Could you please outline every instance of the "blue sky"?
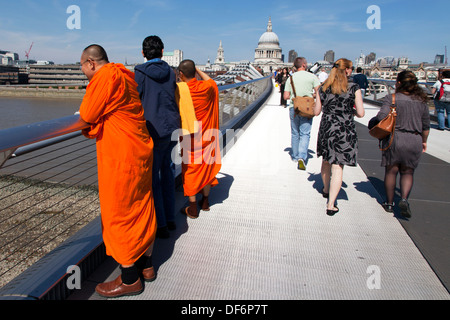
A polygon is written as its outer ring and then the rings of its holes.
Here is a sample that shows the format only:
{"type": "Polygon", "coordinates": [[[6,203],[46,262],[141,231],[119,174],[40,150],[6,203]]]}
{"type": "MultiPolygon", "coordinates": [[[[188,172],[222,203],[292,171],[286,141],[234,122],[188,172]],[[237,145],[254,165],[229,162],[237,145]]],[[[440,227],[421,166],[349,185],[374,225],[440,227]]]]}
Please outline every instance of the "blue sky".
{"type": "Polygon", "coordinates": [[[450,46],[450,31],[442,31],[450,9],[450,0],[437,0],[432,2],[397,0],[345,0],[341,1],[327,0],[318,1],[280,0],[273,1],[235,0],[220,1],[174,0],[61,0],[22,0],[8,1],[2,0],[0,15],[0,50],[16,51],[22,59],[26,50],[35,42],[29,58],[37,60],[51,60],[57,63],[71,63],[79,61],[81,52],[88,44],[97,43],[104,46],[113,62],[141,63],[143,59],[141,55],[142,41],[146,36],[156,34],[162,38],[166,51],[183,50],[185,58],[193,59],[197,64],[205,64],[208,58],[214,61],[221,39],[224,47],[226,61],[253,60],[259,38],[266,30],[268,19],[272,18],[273,30],[278,36],[285,56],[292,48],[311,62],[323,59],[324,53],[330,49],[334,50],[337,58],[344,57],[353,60],[362,52],[368,54],[373,51],[378,56],[408,56],[412,63],[433,62],[436,54],[443,54],[445,45],[450,46]],[[70,16],[66,11],[70,5],[80,6],[81,29],[67,29],[67,21],[70,16]],[[381,29],[370,30],[366,23],[372,14],[367,12],[367,8],[372,5],[379,6],[381,14],[381,29]]]}

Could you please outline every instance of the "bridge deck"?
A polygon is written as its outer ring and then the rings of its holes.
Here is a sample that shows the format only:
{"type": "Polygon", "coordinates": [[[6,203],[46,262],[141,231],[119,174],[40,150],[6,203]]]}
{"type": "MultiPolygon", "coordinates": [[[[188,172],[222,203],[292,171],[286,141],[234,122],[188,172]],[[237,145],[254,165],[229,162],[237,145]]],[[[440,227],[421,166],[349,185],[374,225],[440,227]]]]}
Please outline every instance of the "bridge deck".
{"type": "MultiPolygon", "coordinates": [[[[386,213],[379,204],[381,197],[361,168],[345,167],[343,188],[338,198],[339,213],[333,217],[325,215],[326,201],[320,193],[322,186],[320,171],[321,161],[315,154],[319,118],[314,119],[310,146],[311,154],[306,171],[298,171],[287,152],[290,147],[290,127],[288,110],[279,106],[279,93],[275,89],[268,101],[225,157],[219,178],[220,184],[211,191],[211,212],[201,212],[199,219],[192,221],[181,214],[177,215],[177,228],[168,239],[157,239],[154,251],[154,262],[158,276],[155,282],[146,284],[144,292],[138,296],[122,298],[126,300],[281,300],[322,299],[450,299],[449,294],[398,220],[391,214],[386,213]],[[368,283],[374,269],[380,271],[380,289],[370,289],[368,283]]],[[[69,299],[103,299],[94,292],[96,283],[114,279],[119,273],[117,266],[110,258],[90,279],[82,284],[82,290],[72,295],[69,299]]],[[[178,190],[176,207],[181,208],[186,202],[182,190],[178,190]]]]}

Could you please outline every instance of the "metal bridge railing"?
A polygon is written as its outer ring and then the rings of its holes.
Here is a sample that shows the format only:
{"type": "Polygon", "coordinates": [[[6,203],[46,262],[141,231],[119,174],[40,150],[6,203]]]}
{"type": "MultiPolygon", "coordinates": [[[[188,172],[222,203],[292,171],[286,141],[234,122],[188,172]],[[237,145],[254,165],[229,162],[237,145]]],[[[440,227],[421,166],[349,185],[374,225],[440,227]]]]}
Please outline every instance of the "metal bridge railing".
{"type": "MultiPolygon", "coordinates": [[[[369,86],[366,91],[366,95],[364,98],[365,101],[371,103],[381,106],[383,98],[387,95],[393,94],[395,91],[395,87],[396,81],[392,80],[372,79],[368,79],[369,86]]],[[[419,82],[419,85],[423,88],[430,98],[428,101],[428,105],[431,118],[435,121],[437,120],[437,116],[435,114],[435,107],[431,92],[431,87],[435,84],[431,82],[419,82]]]]}
{"type": "MultiPolygon", "coordinates": [[[[368,78],[369,86],[366,92],[366,97],[364,98],[375,101],[379,101],[387,95],[391,94],[395,92],[395,88],[396,80],[388,80],[368,78]]],[[[419,84],[431,97],[431,87],[435,84],[430,82],[419,82],[419,84]]]]}
{"type": "MultiPolygon", "coordinates": [[[[70,260],[81,251],[63,244],[74,237],[79,237],[73,243],[85,242],[85,238],[94,239],[84,250],[91,253],[101,247],[101,232],[99,218],[100,212],[97,185],[97,167],[95,141],[85,138],[80,131],[85,125],[77,114],[67,117],[4,130],[0,130],[0,298],[62,299],[68,296],[70,290],[65,287],[63,279],[70,260]],[[58,252],[58,257],[55,261],[54,252],[58,252]],[[63,246],[65,250],[57,250],[63,246]]],[[[251,117],[268,97],[272,90],[272,82],[269,76],[265,78],[219,87],[219,108],[220,128],[225,138],[230,129],[237,129],[251,117]]],[[[86,257],[76,256],[76,263],[84,261],[86,257]]],[[[89,267],[84,270],[95,268],[90,260],[89,267]]]]}

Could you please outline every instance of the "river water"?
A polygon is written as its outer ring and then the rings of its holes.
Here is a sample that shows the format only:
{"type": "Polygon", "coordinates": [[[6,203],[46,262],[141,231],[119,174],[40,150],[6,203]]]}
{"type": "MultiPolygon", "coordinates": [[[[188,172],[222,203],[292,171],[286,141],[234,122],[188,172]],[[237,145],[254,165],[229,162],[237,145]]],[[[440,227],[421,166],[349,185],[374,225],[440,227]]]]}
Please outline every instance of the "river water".
{"type": "MultiPolygon", "coordinates": [[[[96,218],[100,213],[97,193],[95,189],[97,178],[97,170],[95,154],[95,141],[82,136],[66,142],[8,160],[0,170],[0,228],[0,288],[19,275],[31,265],[36,262],[96,218]],[[32,180],[23,179],[31,176],[32,180]]],[[[4,129],[70,116],[80,109],[81,99],[67,98],[32,98],[0,97],[0,133],[4,129]]]]}
{"type": "Polygon", "coordinates": [[[82,100],[73,98],[34,98],[0,97],[0,130],[18,126],[26,125],[32,123],[55,119],[73,115],[78,110],[82,100]]]}

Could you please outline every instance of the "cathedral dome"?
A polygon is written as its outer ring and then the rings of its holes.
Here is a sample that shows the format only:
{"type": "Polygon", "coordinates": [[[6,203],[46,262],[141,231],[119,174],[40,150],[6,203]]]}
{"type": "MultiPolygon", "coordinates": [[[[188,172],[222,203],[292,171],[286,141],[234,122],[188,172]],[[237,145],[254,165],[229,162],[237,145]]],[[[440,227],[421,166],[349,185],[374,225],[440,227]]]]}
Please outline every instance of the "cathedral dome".
{"type": "Polygon", "coordinates": [[[266,32],[260,37],[258,45],[268,45],[272,44],[278,46],[279,46],[279,40],[277,34],[273,32],[266,32]]]}
{"type": "Polygon", "coordinates": [[[266,46],[269,45],[273,45],[277,47],[279,46],[279,39],[277,35],[277,34],[272,31],[272,26],[271,19],[269,19],[269,22],[267,27],[267,31],[264,33],[262,35],[259,40],[258,46],[262,45],[266,46]]]}

